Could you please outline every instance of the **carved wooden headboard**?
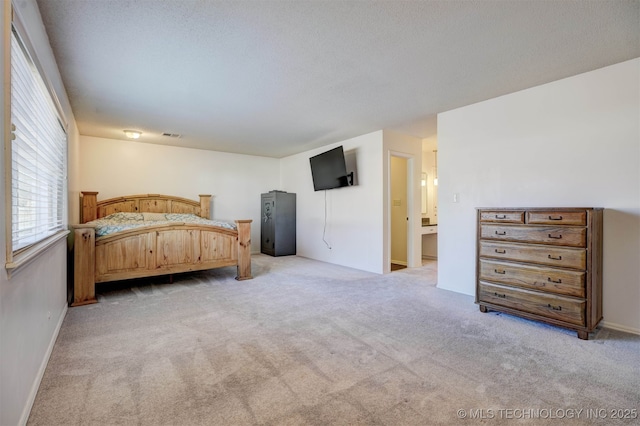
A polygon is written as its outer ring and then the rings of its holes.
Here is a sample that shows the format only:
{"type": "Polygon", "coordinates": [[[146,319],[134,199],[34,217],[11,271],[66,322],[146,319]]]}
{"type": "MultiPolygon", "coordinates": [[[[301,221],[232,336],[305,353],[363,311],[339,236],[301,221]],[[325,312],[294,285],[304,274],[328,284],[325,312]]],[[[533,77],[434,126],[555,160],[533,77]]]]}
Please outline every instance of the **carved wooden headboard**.
{"type": "Polygon", "coordinates": [[[85,223],[118,212],[135,212],[140,213],[144,212],[155,213],[188,213],[195,214],[206,219],[210,219],[211,209],[210,210],[211,195],[199,195],[200,201],[195,201],[179,197],[156,194],[151,194],[131,195],[113,198],[98,202],[97,197],[98,192],[82,191],[80,201],[81,211],[80,222],[85,223]]]}

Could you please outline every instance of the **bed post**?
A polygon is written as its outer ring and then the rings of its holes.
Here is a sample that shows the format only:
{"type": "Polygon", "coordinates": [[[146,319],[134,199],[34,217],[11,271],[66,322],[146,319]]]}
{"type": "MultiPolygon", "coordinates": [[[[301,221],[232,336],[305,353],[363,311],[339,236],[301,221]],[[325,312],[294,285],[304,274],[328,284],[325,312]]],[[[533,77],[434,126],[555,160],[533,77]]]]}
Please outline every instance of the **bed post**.
{"type": "Polygon", "coordinates": [[[238,235],[238,256],[237,275],[236,280],[246,280],[252,278],[251,273],[251,224],[252,220],[236,220],[238,235]]]}
{"type": "Polygon", "coordinates": [[[85,223],[97,219],[97,196],[98,192],[94,192],[82,191],[81,204],[81,214],[80,219],[81,223],[85,223]]]}
{"type": "Polygon", "coordinates": [[[71,306],[79,306],[88,304],[97,303],[95,296],[95,229],[92,227],[83,227],[79,224],[74,231],[74,300],[71,306]]]}
{"type": "Polygon", "coordinates": [[[210,207],[211,199],[212,195],[199,195],[200,199],[200,206],[201,208],[200,217],[207,219],[211,219],[211,212],[210,207]]]}

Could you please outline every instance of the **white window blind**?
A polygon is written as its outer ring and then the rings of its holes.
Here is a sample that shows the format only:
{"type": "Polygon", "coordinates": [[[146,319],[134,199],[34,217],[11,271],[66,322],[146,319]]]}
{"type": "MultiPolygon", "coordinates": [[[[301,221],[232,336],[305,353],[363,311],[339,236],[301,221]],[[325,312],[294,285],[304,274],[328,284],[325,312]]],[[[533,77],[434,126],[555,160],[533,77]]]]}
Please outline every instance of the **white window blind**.
{"type": "Polygon", "coordinates": [[[58,115],[55,105],[37,69],[15,30],[12,32],[11,51],[11,114],[12,130],[11,153],[11,201],[12,213],[11,217],[12,249],[14,253],[40,241],[64,229],[64,204],[66,187],[67,137],[58,115]]]}

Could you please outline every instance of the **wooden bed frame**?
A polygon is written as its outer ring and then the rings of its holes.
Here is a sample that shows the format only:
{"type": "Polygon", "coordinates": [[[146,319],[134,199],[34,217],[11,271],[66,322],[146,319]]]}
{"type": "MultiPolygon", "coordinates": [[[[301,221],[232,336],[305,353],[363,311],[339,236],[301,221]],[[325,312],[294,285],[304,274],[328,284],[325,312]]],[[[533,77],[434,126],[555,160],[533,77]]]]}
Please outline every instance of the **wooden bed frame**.
{"type": "Polygon", "coordinates": [[[132,195],[97,201],[97,192],[81,192],[81,224],[74,227],[74,300],[71,307],[95,303],[95,283],[210,269],[227,266],[237,265],[237,280],[251,279],[251,220],[235,220],[237,230],[208,225],[183,223],[173,223],[127,230],[96,238],[94,228],[84,223],[118,212],[191,213],[210,220],[210,209],[211,195],[200,195],[200,201],[195,201],[178,197],[155,194],[132,195]]]}

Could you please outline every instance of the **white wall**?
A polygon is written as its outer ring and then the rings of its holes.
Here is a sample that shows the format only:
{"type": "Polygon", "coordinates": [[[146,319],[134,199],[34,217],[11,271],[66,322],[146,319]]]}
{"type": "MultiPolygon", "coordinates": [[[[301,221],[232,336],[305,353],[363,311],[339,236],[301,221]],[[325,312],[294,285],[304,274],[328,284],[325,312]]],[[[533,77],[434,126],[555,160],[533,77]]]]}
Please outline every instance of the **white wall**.
{"type": "Polygon", "coordinates": [[[475,207],[575,206],[580,207],[604,207],[604,321],[607,326],[640,332],[640,270],[639,266],[640,252],[640,59],[636,59],[444,113],[438,115],[439,217],[439,258],[438,287],[472,295],[475,290],[475,207]],[[454,192],[459,194],[459,203],[452,202],[454,192]]]}
{"type": "MultiPolygon", "coordinates": [[[[0,425],[25,424],[67,307],[67,244],[63,239],[9,278],[4,267],[0,273],[0,425]]],[[[18,12],[22,18],[43,69],[54,88],[69,122],[68,134],[69,144],[69,187],[71,191],[77,184],[77,170],[75,162],[79,136],[70,107],[36,4],[34,0],[16,0],[18,12]]],[[[0,258],[6,260],[5,208],[0,210],[0,258]]],[[[7,11],[8,2],[3,2],[0,12],[0,24],[3,40],[9,36],[10,27],[6,19],[9,15],[7,11]]],[[[4,176],[4,150],[0,150],[0,176],[4,176]]],[[[0,184],[0,199],[5,200],[5,186],[0,184]]],[[[4,123],[0,121],[0,134],[4,134],[4,123]]],[[[2,43],[0,54],[4,57],[5,51],[2,43]]],[[[2,98],[6,95],[3,85],[2,98]]]]}
{"type": "Polygon", "coordinates": [[[238,219],[252,219],[252,252],[260,252],[260,194],[278,188],[280,177],[279,159],[151,144],[140,142],[81,136],[81,152],[80,179],[83,191],[99,191],[98,200],[125,195],[156,193],[171,195],[197,200],[199,194],[213,194],[212,217],[219,219],[231,220],[238,219]]]}
{"type": "Polygon", "coordinates": [[[383,273],[383,193],[382,189],[383,181],[382,130],[281,159],[281,186],[283,190],[296,193],[297,209],[297,255],[377,273],[383,273]],[[359,185],[317,192],[313,190],[309,158],[333,148],[342,145],[346,153],[355,151],[359,185]],[[326,195],[327,219],[325,239],[330,245],[330,250],[322,239],[325,221],[325,197],[326,195]]]}

